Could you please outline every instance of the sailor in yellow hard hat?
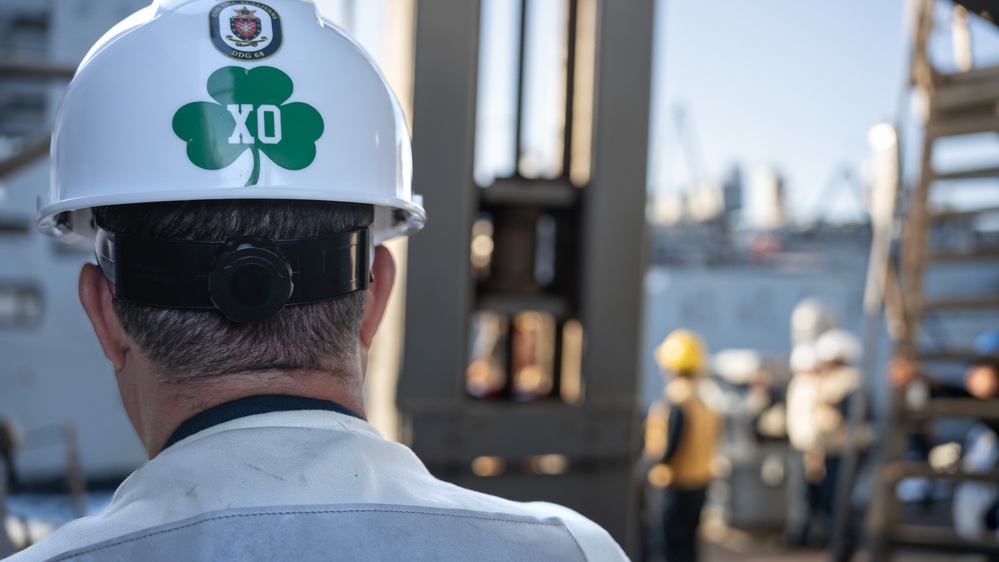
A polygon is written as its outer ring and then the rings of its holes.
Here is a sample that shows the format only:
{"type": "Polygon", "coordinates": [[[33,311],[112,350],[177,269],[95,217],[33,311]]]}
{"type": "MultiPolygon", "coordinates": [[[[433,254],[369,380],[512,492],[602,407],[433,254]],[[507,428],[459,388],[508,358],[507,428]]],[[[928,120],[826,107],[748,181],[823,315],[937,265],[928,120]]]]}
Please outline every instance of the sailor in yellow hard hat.
{"type": "Polygon", "coordinates": [[[705,501],[707,487],[713,479],[711,467],[721,429],[721,418],[703,402],[698,393],[699,379],[706,370],[708,359],[707,349],[700,337],[692,331],[682,329],[671,332],[656,349],[655,356],[666,382],[662,397],[651,406],[646,422],[644,457],[646,461],[655,463],[648,474],[650,484],[664,489],[664,497],[662,519],[664,556],[666,561],[691,561],[697,558],[696,537],[700,514],[705,501]]]}

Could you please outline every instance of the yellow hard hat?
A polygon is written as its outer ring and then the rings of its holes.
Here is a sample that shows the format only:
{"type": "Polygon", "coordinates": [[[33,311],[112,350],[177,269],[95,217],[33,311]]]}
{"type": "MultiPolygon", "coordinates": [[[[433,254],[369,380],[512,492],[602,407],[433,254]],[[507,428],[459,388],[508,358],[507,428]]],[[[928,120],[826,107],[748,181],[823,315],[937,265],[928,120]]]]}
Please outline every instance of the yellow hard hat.
{"type": "Polygon", "coordinates": [[[703,371],[706,364],[707,351],[700,337],[692,331],[680,329],[670,333],[656,349],[655,356],[660,368],[685,376],[697,376],[703,371]]]}

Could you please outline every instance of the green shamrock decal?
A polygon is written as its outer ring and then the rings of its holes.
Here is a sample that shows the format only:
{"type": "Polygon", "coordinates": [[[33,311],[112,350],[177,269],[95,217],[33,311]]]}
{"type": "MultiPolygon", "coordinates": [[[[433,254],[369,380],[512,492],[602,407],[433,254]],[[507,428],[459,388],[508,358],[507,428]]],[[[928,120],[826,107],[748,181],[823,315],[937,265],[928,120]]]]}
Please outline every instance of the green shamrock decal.
{"type": "Polygon", "coordinates": [[[310,165],[316,157],[316,142],[323,133],[324,123],[320,113],[306,103],[283,103],[291,97],[294,88],[292,80],[281,70],[265,66],[248,70],[238,67],[227,67],[217,70],[209,77],[207,85],[208,94],[219,103],[193,102],[183,106],[174,115],[172,124],[174,132],[187,143],[187,154],[192,163],[204,169],[217,170],[230,166],[246,149],[252,150],[254,167],[246,186],[255,185],[259,179],[261,151],[278,166],[290,170],[300,170],[310,165]]]}

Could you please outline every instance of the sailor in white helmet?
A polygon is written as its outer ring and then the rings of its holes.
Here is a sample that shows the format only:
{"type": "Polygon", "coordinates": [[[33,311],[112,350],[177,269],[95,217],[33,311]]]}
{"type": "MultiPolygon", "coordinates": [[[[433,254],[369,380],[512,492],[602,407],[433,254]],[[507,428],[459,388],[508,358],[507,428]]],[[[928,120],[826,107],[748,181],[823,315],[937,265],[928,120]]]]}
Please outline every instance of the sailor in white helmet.
{"type": "Polygon", "coordinates": [[[435,479],[407,447],[384,440],[365,420],[362,386],[368,351],[393,284],[394,264],[382,241],[419,231],[427,217],[418,197],[411,194],[411,141],[400,107],[370,58],[344,33],[321,19],[310,0],[161,0],[115,26],[86,56],[58,112],[52,147],[52,186],[38,213],[39,228],[68,242],[96,247],[98,265],[85,265],[80,275],[79,296],[117,379],[124,407],[151,460],[122,483],[109,506],[98,515],[71,522],[12,560],[592,560],[623,560],[624,553],[602,528],[571,510],[547,503],[518,503],[466,490],[435,479]]]}
{"type": "MultiPolygon", "coordinates": [[[[855,366],[861,355],[861,345],[856,336],[846,330],[835,328],[824,332],[812,343],[805,341],[794,346],[790,359],[793,375],[787,390],[787,432],[794,454],[791,463],[804,473],[792,475],[796,480],[803,477],[804,482],[797,482],[791,500],[791,510],[786,539],[791,546],[803,546],[813,541],[824,547],[830,537],[842,456],[847,440],[849,408],[861,385],[860,373],[855,366]]],[[[865,434],[860,445],[865,446],[869,437],[865,434]]]]}

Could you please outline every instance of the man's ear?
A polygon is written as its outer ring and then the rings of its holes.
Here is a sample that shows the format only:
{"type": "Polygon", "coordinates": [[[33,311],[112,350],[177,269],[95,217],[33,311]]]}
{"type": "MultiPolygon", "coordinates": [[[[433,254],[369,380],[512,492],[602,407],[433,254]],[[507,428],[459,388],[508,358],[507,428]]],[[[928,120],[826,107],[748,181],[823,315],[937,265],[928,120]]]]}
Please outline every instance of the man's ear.
{"type": "Polygon", "coordinates": [[[396,273],[394,259],[389,251],[383,246],[377,246],[375,250],[375,254],[371,272],[373,277],[368,290],[368,295],[362,320],[360,332],[360,342],[365,349],[369,348],[385,311],[396,273]]]}
{"type": "Polygon", "coordinates": [[[130,341],[122,326],[113,306],[113,295],[110,283],[99,267],[92,264],[85,264],[81,271],[79,281],[79,295],[81,303],[91,323],[106,357],[111,361],[116,372],[124,367],[126,355],[130,347],[130,341]]]}

